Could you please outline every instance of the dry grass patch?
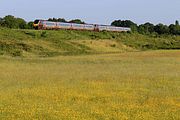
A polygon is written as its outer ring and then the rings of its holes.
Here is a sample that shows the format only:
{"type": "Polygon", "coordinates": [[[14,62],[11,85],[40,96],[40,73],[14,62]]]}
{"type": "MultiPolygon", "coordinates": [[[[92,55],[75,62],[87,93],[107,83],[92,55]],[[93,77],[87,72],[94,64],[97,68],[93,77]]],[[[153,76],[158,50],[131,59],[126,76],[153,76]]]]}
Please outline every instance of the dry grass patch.
{"type": "Polygon", "coordinates": [[[115,40],[79,40],[77,41],[72,41],[74,42],[85,45],[92,49],[94,51],[98,53],[98,52],[101,53],[111,53],[120,52],[118,53],[123,52],[130,51],[134,51],[136,50],[132,48],[125,45],[121,43],[119,43],[115,40]]]}

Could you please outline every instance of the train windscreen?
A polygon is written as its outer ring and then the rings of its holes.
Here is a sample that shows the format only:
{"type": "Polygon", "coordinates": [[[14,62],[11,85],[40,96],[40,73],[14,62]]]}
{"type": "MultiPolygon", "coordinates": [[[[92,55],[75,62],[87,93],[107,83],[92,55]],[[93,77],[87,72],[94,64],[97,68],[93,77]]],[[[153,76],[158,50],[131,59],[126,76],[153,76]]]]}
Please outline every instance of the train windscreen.
{"type": "Polygon", "coordinates": [[[34,24],[38,24],[39,22],[39,20],[35,20],[34,23],[34,24]]]}

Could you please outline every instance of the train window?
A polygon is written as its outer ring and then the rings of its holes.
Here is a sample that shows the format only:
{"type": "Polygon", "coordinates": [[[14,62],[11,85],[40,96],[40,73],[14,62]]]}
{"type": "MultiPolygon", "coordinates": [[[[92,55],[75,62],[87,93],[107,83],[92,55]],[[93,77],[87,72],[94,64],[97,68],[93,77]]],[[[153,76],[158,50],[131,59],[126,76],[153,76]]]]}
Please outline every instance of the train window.
{"type": "Polygon", "coordinates": [[[60,26],[71,26],[71,24],[67,23],[59,23],[60,26]]]}
{"type": "Polygon", "coordinates": [[[78,27],[84,27],[80,24],[73,24],[73,26],[78,27]]]}
{"type": "Polygon", "coordinates": [[[51,22],[46,22],[46,25],[52,26],[56,24],[51,22]]]}
{"type": "Polygon", "coordinates": [[[43,24],[44,24],[44,21],[41,21],[38,23],[43,24]]]}
{"type": "Polygon", "coordinates": [[[93,26],[91,25],[85,25],[86,28],[93,28],[93,26]]]}
{"type": "Polygon", "coordinates": [[[104,29],[106,29],[106,26],[99,26],[99,28],[104,29]]]}

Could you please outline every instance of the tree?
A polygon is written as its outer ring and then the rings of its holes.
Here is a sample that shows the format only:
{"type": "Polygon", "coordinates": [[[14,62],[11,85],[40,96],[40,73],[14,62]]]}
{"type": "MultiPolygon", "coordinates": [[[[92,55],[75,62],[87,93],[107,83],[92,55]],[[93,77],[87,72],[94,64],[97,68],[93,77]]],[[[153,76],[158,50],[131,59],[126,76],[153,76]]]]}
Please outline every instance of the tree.
{"type": "Polygon", "coordinates": [[[157,32],[159,34],[169,34],[169,30],[170,31],[168,26],[167,25],[159,24],[154,27],[155,32],[157,32]]]}
{"type": "Polygon", "coordinates": [[[147,33],[145,31],[145,27],[143,25],[139,25],[138,28],[138,32],[142,34],[143,34],[147,33]]]}
{"type": "Polygon", "coordinates": [[[126,27],[137,26],[137,24],[129,20],[123,20],[125,21],[118,20],[116,20],[112,22],[111,25],[113,26],[122,27],[126,27]]]}
{"type": "Polygon", "coordinates": [[[48,21],[57,22],[66,22],[64,23],[68,22],[63,18],[56,18],[58,19],[54,18],[49,18],[48,21]]]}
{"type": "Polygon", "coordinates": [[[53,19],[51,18],[49,18],[48,21],[52,21],[53,23],[53,19]]]}
{"type": "Polygon", "coordinates": [[[0,27],[2,25],[3,19],[4,18],[0,18],[0,27]]]}
{"type": "Polygon", "coordinates": [[[25,29],[27,26],[26,21],[24,19],[20,18],[16,18],[16,22],[18,26],[18,28],[23,29],[25,29]]]}
{"type": "Polygon", "coordinates": [[[1,25],[4,27],[13,28],[18,29],[16,28],[25,29],[26,27],[26,21],[24,19],[20,18],[15,18],[14,16],[10,15],[6,16],[2,19],[4,20],[1,20],[1,25]]]}
{"type": "Polygon", "coordinates": [[[176,27],[177,26],[179,26],[179,21],[177,19],[175,22],[176,27]]]}
{"type": "Polygon", "coordinates": [[[147,31],[147,32],[152,33],[154,32],[154,25],[151,23],[148,22],[144,24],[145,28],[147,31]]]}
{"type": "Polygon", "coordinates": [[[176,21],[174,26],[174,24],[171,24],[169,27],[170,33],[176,35],[180,35],[180,26],[178,21],[176,21]]]}
{"type": "Polygon", "coordinates": [[[27,29],[33,29],[33,23],[35,22],[30,21],[32,22],[28,22],[26,26],[27,29]]]}
{"type": "Polygon", "coordinates": [[[79,19],[75,19],[68,22],[70,23],[74,23],[81,24],[85,24],[85,22],[79,19]]]}
{"type": "Polygon", "coordinates": [[[2,26],[10,28],[18,28],[18,25],[17,25],[15,17],[11,15],[7,15],[9,16],[5,16],[3,19],[2,26]]]}
{"type": "Polygon", "coordinates": [[[112,26],[123,27],[127,27],[132,28],[130,29],[134,32],[137,31],[137,24],[129,20],[122,20],[124,21],[118,20],[116,20],[111,23],[112,26]]]}
{"type": "Polygon", "coordinates": [[[144,34],[149,34],[154,32],[154,25],[148,22],[147,23],[139,25],[138,30],[139,33],[144,34]]]}
{"type": "Polygon", "coordinates": [[[138,26],[136,25],[131,25],[131,27],[130,27],[132,32],[138,32],[138,26]]]}
{"type": "Polygon", "coordinates": [[[57,21],[60,22],[66,22],[64,23],[68,22],[63,18],[58,18],[57,21]]]}

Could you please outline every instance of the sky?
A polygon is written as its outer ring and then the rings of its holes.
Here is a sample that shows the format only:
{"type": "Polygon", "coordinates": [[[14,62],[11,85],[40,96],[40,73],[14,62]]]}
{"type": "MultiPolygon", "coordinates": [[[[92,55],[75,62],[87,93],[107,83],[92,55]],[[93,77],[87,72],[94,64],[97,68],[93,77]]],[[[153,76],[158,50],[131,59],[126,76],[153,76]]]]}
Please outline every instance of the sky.
{"type": "Polygon", "coordinates": [[[86,22],[86,23],[109,24],[113,21],[118,19],[123,20],[131,20],[138,24],[142,24],[146,22],[150,22],[154,24],[162,23],[167,25],[175,22],[175,20],[180,20],[180,0],[0,0],[0,17],[3,17],[7,15],[11,15],[25,19],[27,21],[33,21],[36,19],[46,19],[54,17],[57,18],[64,18],[68,20],[79,18],[86,22]]]}

